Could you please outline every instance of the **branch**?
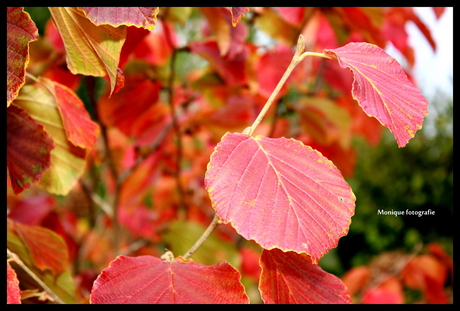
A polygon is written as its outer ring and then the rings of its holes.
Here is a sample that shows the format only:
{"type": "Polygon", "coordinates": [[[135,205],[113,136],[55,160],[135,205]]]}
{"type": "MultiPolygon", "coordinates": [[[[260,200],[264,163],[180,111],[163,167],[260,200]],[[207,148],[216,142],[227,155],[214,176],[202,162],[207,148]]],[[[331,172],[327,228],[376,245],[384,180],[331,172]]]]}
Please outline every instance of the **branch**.
{"type": "Polygon", "coordinates": [[[310,52],[305,52],[305,41],[303,35],[300,35],[298,39],[297,48],[292,60],[276,87],[272,93],[261,111],[252,125],[243,131],[244,134],[252,135],[256,128],[262,120],[268,110],[281,89],[292,72],[298,63],[300,63],[305,57],[310,56],[315,56],[332,59],[333,58],[322,53],[310,52]]]}
{"type": "Polygon", "coordinates": [[[7,248],[7,257],[9,258],[17,264],[30,276],[37,282],[40,287],[42,287],[55,302],[60,304],[64,304],[64,302],[46,285],[41,279],[37,277],[33,271],[28,268],[16,254],[12,252],[7,248]]]}
{"type": "Polygon", "coordinates": [[[190,258],[193,254],[204,242],[212,232],[218,225],[222,223],[219,217],[216,213],[211,223],[206,230],[202,235],[195,243],[185,254],[183,257],[186,260],[190,258]]]}

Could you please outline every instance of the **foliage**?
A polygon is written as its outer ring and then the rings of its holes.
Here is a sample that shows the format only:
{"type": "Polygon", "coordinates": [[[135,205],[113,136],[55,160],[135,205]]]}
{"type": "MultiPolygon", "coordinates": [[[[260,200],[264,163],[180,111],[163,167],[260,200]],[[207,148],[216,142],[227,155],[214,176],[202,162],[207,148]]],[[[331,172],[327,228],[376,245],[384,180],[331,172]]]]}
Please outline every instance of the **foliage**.
{"type": "MultiPolygon", "coordinates": [[[[434,48],[435,44],[428,30],[410,8],[87,8],[49,8],[51,19],[32,17],[21,8],[8,8],[7,87],[8,247],[8,300],[18,304],[18,282],[21,296],[29,302],[88,303],[344,303],[352,301],[342,280],[320,268],[317,261],[337,244],[340,237],[348,233],[356,197],[343,177],[352,176],[357,156],[351,140],[357,135],[377,145],[383,125],[389,128],[399,147],[404,147],[421,127],[429,104],[397,62],[381,48],[391,41],[413,65],[413,51],[407,44],[404,25],[413,20],[434,48]],[[266,44],[259,41],[262,32],[272,38],[266,44]],[[33,21],[47,21],[37,27],[33,21]]],[[[444,10],[436,8],[438,18],[444,10]]]]}

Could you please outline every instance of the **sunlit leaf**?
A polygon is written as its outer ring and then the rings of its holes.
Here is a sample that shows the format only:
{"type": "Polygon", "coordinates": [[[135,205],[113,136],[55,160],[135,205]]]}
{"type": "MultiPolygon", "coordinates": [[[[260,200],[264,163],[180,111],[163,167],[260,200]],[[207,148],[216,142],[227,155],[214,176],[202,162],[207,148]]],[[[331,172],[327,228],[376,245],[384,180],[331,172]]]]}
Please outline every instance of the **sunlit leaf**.
{"type": "Polygon", "coordinates": [[[408,142],[422,126],[423,120],[427,114],[428,102],[422,94],[409,80],[397,61],[380,48],[374,45],[365,43],[350,43],[340,48],[329,50],[323,50],[325,54],[337,59],[341,68],[349,68],[354,76],[352,92],[353,96],[368,115],[376,118],[393,133],[399,147],[404,147],[408,142]]]}
{"type": "Polygon", "coordinates": [[[100,132],[99,127],[96,123],[92,121],[90,116],[80,98],[71,90],[65,86],[48,79],[41,77],[39,80],[42,85],[46,86],[47,89],[52,91],[56,103],[59,110],[67,137],[74,145],[86,149],[92,149],[100,132]]]}
{"type": "Polygon", "coordinates": [[[265,303],[274,304],[316,304],[351,303],[346,287],[339,278],[323,270],[317,265],[312,263],[309,257],[305,254],[300,254],[293,252],[286,252],[276,249],[271,250],[263,250],[260,262],[262,269],[259,286],[261,296],[265,303]]]}
{"type": "Polygon", "coordinates": [[[80,8],[95,25],[103,25],[105,24],[117,27],[121,25],[141,27],[150,30],[154,30],[159,9],[158,7],[82,7],[80,8]]]}
{"type": "Polygon", "coordinates": [[[49,7],[54,21],[63,39],[66,50],[66,57],[68,67],[73,74],[79,74],[102,77],[108,74],[110,80],[111,90],[112,94],[117,87],[117,70],[120,58],[121,50],[126,38],[126,27],[122,26],[117,28],[109,25],[105,25],[97,26],[88,19],[82,11],[77,8],[67,7],[49,7]]]}
{"type": "Polygon", "coordinates": [[[279,138],[254,137],[237,133],[227,133],[216,147],[211,157],[205,177],[205,184],[214,208],[223,222],[230,223],[245,239],[253,239],[266,249],[278,248],[288,251],[304,252],[310,255],[314,263],[331,248],[336,246],[340,237],[346,234],[353,214],[355,197],[349,186],[333,163],[323,156],[317,151],[293,139],[279,138]]]}
{"type": "Polygon", "coordinates": [[[102,304],[106,303],[115,304],[151,304],[155,303],[162,304],[193,304],[248,303],[249,301],[240,282],[240,273],[225,261],[211,266],[206,266],[191,260],[186,261],[180,257],[176,258],[171,262],[151,256],[128,257],[124,256],[119,256],[100,274],[93,287],[90,299],[92,304],[102,304]]]}
{"type": "Polygon", "coordinates": [[[29,61],[29,43],[38,39],[38,30],[34,23],[27,12],[24,12],[22,7],[7,7],[7,91],[7,107],[16,97],[20,89],[25,84],[25,78],[26,68],[29,61]]]}
{"type": "Polygon", "coordinates": [[[40,180],[45,172],[51,166],[51,151],[54,147],[54,142],[41,125],[36,122],[21,108],[11,105],[7,110],[7,164],[9,176],[14,193],[17,194],[28,188],[34,183],[40,180]]]}

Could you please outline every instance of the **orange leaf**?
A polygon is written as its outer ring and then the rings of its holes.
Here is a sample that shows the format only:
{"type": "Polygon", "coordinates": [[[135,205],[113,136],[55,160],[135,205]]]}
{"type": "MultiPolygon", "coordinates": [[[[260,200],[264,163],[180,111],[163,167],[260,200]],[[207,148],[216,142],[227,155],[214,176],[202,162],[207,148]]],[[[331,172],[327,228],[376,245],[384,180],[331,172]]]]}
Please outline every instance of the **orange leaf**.
{"type": "Polygon", "coordinates": [[[92,149],[100,132],[99,127],[96,123],[92,121],[90,116],[80,98],[71,90],[65,86],[46,78],[40,77],[39,82],[51,91],[60,113],[66,134],[69,141],[73,143],[73,145],[86,149],[92,149]]]}
{"type": "Polygon", "coordinates": [[[35,266],[42,270],[48,269],[52,271],[57,275],[59,274],[67,268],[69,257],[67,246],[64,240],[61,236],[50,230],[39,226],[31,226],[18,223],[8,220],[8,225],[13,227],[13,228],[22,240],[26,246],[33,262],[35,266]]]}

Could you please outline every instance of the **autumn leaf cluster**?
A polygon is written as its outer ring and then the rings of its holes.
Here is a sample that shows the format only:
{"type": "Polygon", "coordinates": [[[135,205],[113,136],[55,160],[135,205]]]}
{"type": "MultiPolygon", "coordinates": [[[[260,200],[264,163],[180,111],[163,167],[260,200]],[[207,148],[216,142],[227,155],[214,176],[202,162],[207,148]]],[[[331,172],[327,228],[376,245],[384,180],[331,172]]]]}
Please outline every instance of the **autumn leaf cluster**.
{"type": "MultiPolygon", "coordinates": [[[[7,8],[7,81],[8,248],[11,264],[7,263],[9,299],[19,301],[19,295],[40,301],[87,302],[95,303],[150,302],[177,303],[245,303],[261,299],[247,288],[258,288],[265,303],[351,302],[343,281],[321,269],[316,262],[346,233],[354,210],[354,196],[342,176],[352,176],[357,156],[351,142],[356,134],[376,145],[384,125],[392,132],[399,147],[403,147],[421,127],[428,104],[407,75],[382,49],[391,41],[412,67],[415,55],[407,41],[406,22],[414,22],[435,50],[431,34],[411,8],[98,8],[76,8],[49,8],[50,16],[41,35],[30,15],[21,8],[7,8]],[[254,136],[241,133],[253,124],[292,60],[300,35],[305,49],[323,56],[303,59],[286,80],[254,136]],[[216,212],[223,221],[191,260],[181,257],[200,236],[216,212]],[[311,214],[296,216],[293,223],[286,214],[275,217],[260,205],[279,203],[281,212],[296,211],[315,200],[319,208],[311,214]],[[303,230],[304,221],[312,228],[309,236],[285,234],[278,229],[303,230]],[[277,193],[255,190],[261,168],[271,171],[258,181],[277,193]],[[306,166],[305,185],[287,187],[306,166]],[[248,215],[238,208],[245,204],[254,209],[252,225],[245,222],[248,215]],[[278,221],[275,232],[264,226],[265,219],[278,221]],[[316,196],[297,196],[303,190],[320,189],[316,196]],[[174,253],[173,258],[162,258],[166,248],[174,253]],[[279,274],[293,277],[274,282],[279,274]],[[170,289],[184,293],[179,298],[171,294],[170,289]],[[266,202],[253,194],[264,193],[266,202]],[[246,153],[232,151],[244,146],[246,153]],[[171,275],[178,277],[177,283],[171,282],[171,275]],[[323,215],[332,213],[331,222],[323,215]],[[127,285],[117,290],[119,282],[127,285]]],[[[435,8],[438,18],[444,10],[435,8]]]]}

